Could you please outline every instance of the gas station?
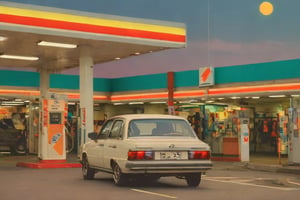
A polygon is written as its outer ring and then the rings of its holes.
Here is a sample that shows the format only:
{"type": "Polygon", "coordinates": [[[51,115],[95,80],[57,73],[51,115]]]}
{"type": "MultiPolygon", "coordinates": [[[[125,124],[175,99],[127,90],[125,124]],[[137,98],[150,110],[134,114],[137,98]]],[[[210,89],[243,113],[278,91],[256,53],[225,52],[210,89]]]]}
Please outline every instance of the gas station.
{"type": "Polygon", "coordinates": [[[199,133],[199,137],[211,145],[213,159],[218,160],[249,162],[251,158],[250,152],[271,153],[287,156],[290,164],[300,163],[300,123],[300,105],[299,101],[300,89],[300,59],[226,67],[201,67],[197,70],[111,79],[93,78],[93,65],[169,49],[186,47],[186,30],[184,24],[171,22],[141,19],[107,15],[31,5],[4,2],[0,0],[0,31],[1,45],[0,66],[35,69],[36,72],[14,72],[2,71],[3,77],[0,81],[1,95],[31,98],[38,98],[40,119],[38,134],[39,145],[38,150],[39,163],[29,163],[35,167],[40,167],[44,165],[65,166],[66,154],[65,145],[66,135],[64,126],[68,111],[68,102],[79,102],[79,145],[87,142],[86,133],[94,131],[95,112],[112,115],[123,113],[157,113],[174,114],[193,119],[191,123],[199,133]],[[79,67],[81,73],[77,76],[54,74],[66,69],[79,67]],[[9,59],[5,58],[13,55],[32,60],[9,59]],[[4,78],[12,75],[19,78],[14,82],[4,78]],[[95,111],[94,102],[100,103],[95,111]],[[276,69],[270,74],[270,68],[276,69]]]}

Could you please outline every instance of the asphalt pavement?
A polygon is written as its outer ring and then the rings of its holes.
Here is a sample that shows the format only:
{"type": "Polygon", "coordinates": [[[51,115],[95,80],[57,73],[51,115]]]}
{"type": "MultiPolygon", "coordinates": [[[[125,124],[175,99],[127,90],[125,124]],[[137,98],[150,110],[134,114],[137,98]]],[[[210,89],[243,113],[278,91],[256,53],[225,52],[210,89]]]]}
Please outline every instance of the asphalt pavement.
{"type": "MultiPolygon", "coordinates": [[[[255,155],[250,155],[250,162],[239,162],[217,161],[213,161],[213,169],[232,170],[243,170],[247,169],[249,170],[266,171],[270,172],[291,173],[300,174],[300,164],[292,164],[294,165],[288,163],[288,158],[285,156],[280,157],[272,155],[262,155],[259,154],[255,155]]],[[[22,155],[18,156],[4,155],[0,154],[0,167],[17,167],[19,163],[36,163],[40,162],[37,155],[22,155]]],[[[72,167],[80,167],[78,158],[76,154],[68,154],[66,161],[69,164],[78,164],[76,165],[69,165],[72,167]]]]}

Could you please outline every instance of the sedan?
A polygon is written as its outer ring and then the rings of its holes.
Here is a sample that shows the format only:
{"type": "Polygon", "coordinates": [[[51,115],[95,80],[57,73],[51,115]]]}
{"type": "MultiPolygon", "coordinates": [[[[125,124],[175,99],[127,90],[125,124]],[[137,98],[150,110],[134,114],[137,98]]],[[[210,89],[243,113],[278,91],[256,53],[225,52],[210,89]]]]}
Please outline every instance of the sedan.
{"type": "Polygon", "coordinates": [[[96,173],[100,171],[112,174],[115,185],[125,185],[131,180],[139,179],[149,181],[157,180],[161,177],[168,176],[172,176],[185,179],[188,186],[195,187],[199,185],[201,181],[201,175],[212,167],[210,146],[198,139],[194,131],[187,120],[179,116],[150,114],[130,114],[115,116],[107,120],[103,125],[99,133],[93,132],[88,134],[90,141],[82,146],[80,152],[80,160],[82,164],[83,179],[93,179],[96,173]]]}

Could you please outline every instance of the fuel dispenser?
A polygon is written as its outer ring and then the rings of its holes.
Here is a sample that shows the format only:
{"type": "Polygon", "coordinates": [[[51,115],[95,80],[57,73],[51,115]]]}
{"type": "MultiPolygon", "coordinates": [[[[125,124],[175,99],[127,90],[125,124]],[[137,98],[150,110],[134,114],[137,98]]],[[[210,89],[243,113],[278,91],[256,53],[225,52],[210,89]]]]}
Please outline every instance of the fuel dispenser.
{"type": "Polygon", "coordinates": [[[289,164],[300,164],[300,133],[299,135],[300,129],[300,108],[289,108],[288,113],[289,118],[288,121],[288,160],[289,164]]]}
{"type": "Polygon", "coordinates": [[[51,161],[55,160],[62,161],[60,160],[66,161],[66,150],[65,143],[66,145],[65,139],[66,141],[65,132],[65,121],[67,117],[67,110],[68,108],[65,100],[63,97],[59,97],[55,95],[51,95],[51,98],[45,99],[42,100],[41,105],[42,108],[40,117],[42,118],[40,126],[41,126],[39,141],[39,158],[42,160],[51,160],[51,161]]]}

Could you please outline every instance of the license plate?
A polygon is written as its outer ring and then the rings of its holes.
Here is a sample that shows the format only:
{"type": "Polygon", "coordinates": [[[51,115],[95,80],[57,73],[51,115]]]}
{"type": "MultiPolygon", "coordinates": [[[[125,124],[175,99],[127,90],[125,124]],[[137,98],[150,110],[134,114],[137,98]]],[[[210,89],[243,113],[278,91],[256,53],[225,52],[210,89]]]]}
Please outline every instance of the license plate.
{"type": "Polygon", "coordinates": [[[166,152],[156,152],[155,155],[155,159],[158,160],[178,160],[187,159],[187,152],[181,151],[168,151],[166,152]]]}

